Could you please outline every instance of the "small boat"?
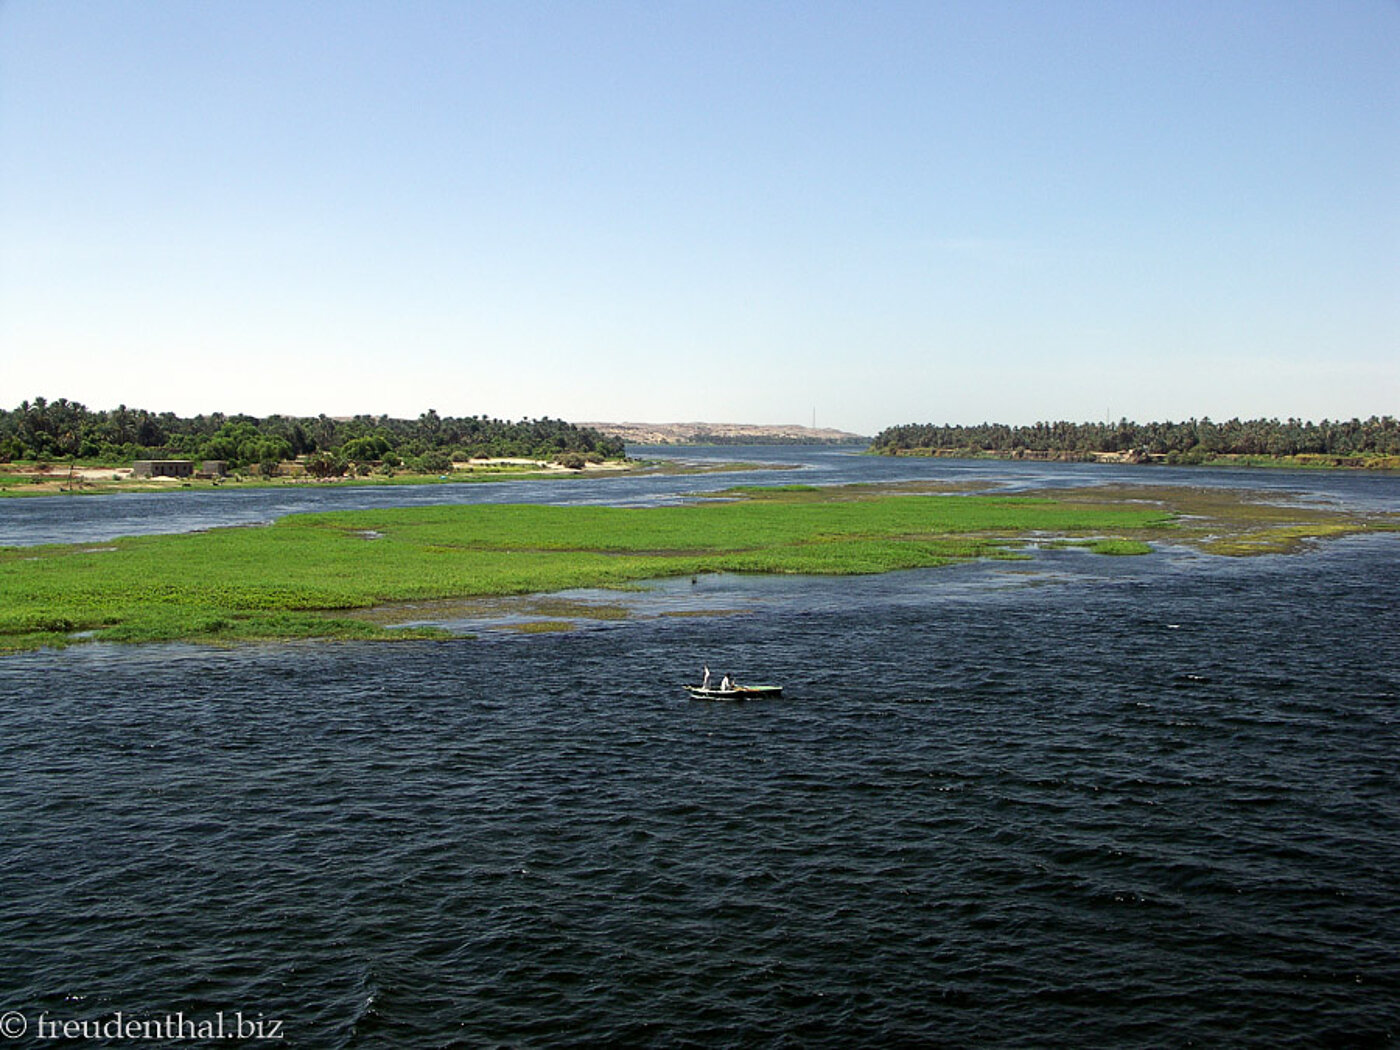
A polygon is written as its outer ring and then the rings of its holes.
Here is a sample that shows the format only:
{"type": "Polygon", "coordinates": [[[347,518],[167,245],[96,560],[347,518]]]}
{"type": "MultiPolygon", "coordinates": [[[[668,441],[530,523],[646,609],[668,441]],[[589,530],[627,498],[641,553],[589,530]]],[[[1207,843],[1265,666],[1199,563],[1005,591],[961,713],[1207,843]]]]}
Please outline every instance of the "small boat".
{"type": "Polygon", "coordinates": [[[727,689],[690,685],[683,686],[693,699],[734,700],[779,697],[782,693],[782,686],[770,685],[758,685],[750,686],[734,685],[727,689]]]}

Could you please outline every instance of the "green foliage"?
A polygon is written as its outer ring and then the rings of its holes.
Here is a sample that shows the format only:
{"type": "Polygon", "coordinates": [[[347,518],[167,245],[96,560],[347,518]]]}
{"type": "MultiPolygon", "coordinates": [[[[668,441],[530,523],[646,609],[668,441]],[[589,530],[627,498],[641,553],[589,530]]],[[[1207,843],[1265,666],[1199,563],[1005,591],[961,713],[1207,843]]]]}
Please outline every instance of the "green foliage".
{"type": "Polygon", "coordinates": [[[0,460],[81,457],[107,463],[124,463],[136,458],[185,458],[222,459],[237,467],[270,462],[274,453],[279,461],[322,450],[355,463],[384,460],[398,465],[404,457],[460,450],[461,459],[473,456],[509,456],[547,459],[569,451],[586,457],[617,458],[624,454],[623,443],[590,429],[547,418],[510,422],[484,417],[441,417],[430,409],[415,421],[358,415],[352,419],[227,416],[221,413],[184,418],[123,407],[108,411],[93,411],[76,402],[35,398],[10,411],[0,410],[0,460]]]}
{"type": "Polygon", "coordinates": [[[419,456],[413,461],[412,465],[416,470],[426,473],[444,473],[452,470],[452,459],[449,453],[434,450],[426,452],[419,456]]]}
{"type": "Polygon", "coordinates": [[[1042,422],[1022,427],[986,423],[976,426],[916,424],[887,428],[874,438],[873,450],[888,454],[917,451],[1012,454],[1019,452],[1073,454],[1140,451],[1145,454],[1168,456],[1168,462],[1186,464],[1206,462],[1218,455],[1296,456],[1310,454],[1400,456],[1400,421],[1390,415],[1363,420],[1306,422],[1296,419],[1238,420],[1215,423],[1208,418],[1140,424],[1123,419],[1116,423],[1042,422]]]}
{"type": "Polygon", "coordinates": [[[371,461],[381,459],[385,453],[389,451],[392,446],[386,437],[380,433],[352,439],[344,443],[340,452],[347,460],[362,461],[371,461]]]}
{"type": "Polygon", "coordinates": [[[328,451],[322,451],[313,454],[308,457],[305,464],[305,468],[308,474],[318,478],[339,477],[345,473],[345,462],[335,453],[328,451]]]}

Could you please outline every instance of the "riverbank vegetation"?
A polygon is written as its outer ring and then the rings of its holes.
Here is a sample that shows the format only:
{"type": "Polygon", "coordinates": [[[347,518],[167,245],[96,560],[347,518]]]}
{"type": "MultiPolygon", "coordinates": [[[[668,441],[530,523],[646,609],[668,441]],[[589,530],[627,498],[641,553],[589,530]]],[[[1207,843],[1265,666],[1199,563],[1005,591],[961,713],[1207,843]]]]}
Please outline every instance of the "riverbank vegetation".
{"type": "Polygon", "coordinates": [[[89,638],[116,641],[424,637],[441,633],[429,626],[397,631],[357,612],[393,603],[544,593],[579,587],[627,587],[645,579],[715,572],[844,574],[885,572],[987,557],[1017,557],[1026,543],[1078,542],[1106,554],[1144,553],[1152,542],[1234,543],[1223,554],[1282,549],[1310,538],[1395,526],[1394,516],[1362,519],[1333,512],[1252,504],[1229,494],[1196,498],[1180,492],[1086,490],[1043,497],[954,494],[907,486],[733,492],[730,499],[651,508],[500,505],[436,506],[287,516],[269,526],[221,528],[194,534],[127,538],[108,543],[0,549],[0,648],[25,649],[89,638]],[[1268,546],[1270,531],[1284,538],[1279,546],[1268,546]]]}
{"type": "Polygon", "coordinates": [[[581,467],[537,460],[507,459],[452,462],[443,474],[390,467],[328,476],[313,475],[301,463],[281,463],[275,474],[234,472],[222,475],[198,474],[187,477],[136,477],[130,468],[93,466],[82,462],[70,464],[0,464],[0,498],[66,495],[169,492],[226,488],[250,489],[308,485],[330,485],[350,487],[409,486],[591,476],[659,472],[658,468],[636,461],[585,462],[581,467]]]}
{"type": "Polygon", "coordinates": [[[274,474],[236,472],[220,475],[201,473],[186,477],[136,477],[130,468],[96,466],[89,463],[0,463],[0,498],[168,492],[225,488],[251,489],[306,485],[329,485],[351,487],[408,486],[524,480],[613,477],[642,474],[693,475],[774,469],[772,464],[720,461],[687,463],[670,460],[597,460],[591,457],[581,464],[516,458],[454,461],[442,474],[385,467],[328,476],[313,475],[300,463],[281,463],[274,474]]]}
{"type": "Polygon", "coordinates": [[[91,464],[126,465],[137,459],[219,460],[232,469],[257,468],[270,475],[285,461],[299,460],[309,472],[322,477],[378,468],[436,473],[449,469],[453,461],[490,458],[520,458],[558,462],[571,467],[624,456],[623,442],[593,430],[550,418],[512,422],[484,417],[441,417],[431,408],[414,420],[362,415],[351,418],[227,415],[220,413],[183,418],[171,413],[126,408],[95,412],[76,402],[35,398],[10,411],[0,410],[0,461],[84,461],[91,464]]]}
{"type": "Polygon", "coordinates": [[[1363,420],[1308,422],[1297,420],[1261,419],[1215,423],[1209,419],[1139,424],[1124,419],[1116,423],[1042,423],[1015,427],[998,424],[959,426],[926,424],[889,427],[875,437],[871,450],[884,454],[958,455],[1092,460],[1105,453],[1138,462],[1156,461],[1184,465],[1207,464],[1252,466],[1281,465],[1300,467],[1363,467],[1400,469],[1400,421],[1388,415],[1363,420]]]}

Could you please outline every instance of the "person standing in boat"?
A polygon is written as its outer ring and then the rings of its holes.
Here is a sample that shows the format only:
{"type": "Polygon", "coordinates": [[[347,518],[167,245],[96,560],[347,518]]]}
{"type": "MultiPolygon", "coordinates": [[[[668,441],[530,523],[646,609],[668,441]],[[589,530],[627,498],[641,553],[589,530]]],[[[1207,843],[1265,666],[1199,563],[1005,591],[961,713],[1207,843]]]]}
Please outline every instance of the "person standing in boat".
{"type": "Polygon", "coordinates": [[[710,684],[711,676],[711,672],[707,665],[703,667],[703,679],[701,687],[703,689],[708,689],[710,684]]]}

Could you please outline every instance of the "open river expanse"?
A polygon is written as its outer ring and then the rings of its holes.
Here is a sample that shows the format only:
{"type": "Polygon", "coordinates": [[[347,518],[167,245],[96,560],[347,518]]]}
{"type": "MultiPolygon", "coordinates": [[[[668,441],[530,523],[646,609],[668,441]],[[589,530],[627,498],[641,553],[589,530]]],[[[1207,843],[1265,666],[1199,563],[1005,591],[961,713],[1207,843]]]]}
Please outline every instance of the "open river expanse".
{"type": "MultiPolygon", "coordinates": [[[[1046,549],[1032,559],[846,579],[699,577],[627,597],[631,618],[583,621],[570,633],[520,634],[477,623],[446,643],[87,647],[0,657],[0,1045],[280,1045],[296,1047],[1390,1047],[1400,1032],[1400,535],[1327,542],[1296,555],[1227,559],[1174,548],[1130,559],[1046,549]],[[786,687],[784,699],[733,705],[690,701],[680,688],[702,665],[786,687]],[[146,1039],[118,1038],[113,1023],[145,1025],[146,1039]],[[58,1039],[64,1023],[86,1023],[87,1038],[58,1039]]],[[[794,464],[798,470],[383,489],[316,489],[0,500],[0,544],[61,542],[261,521],[294,510],[476,500],[647,504],[733,484],[914,478],[989,482],[1012,490],[1114,481],[1246,487],[1329,506],[1400,510],[1400,476],[876,459],[825,449],[673,450],[672,455],[794,464]]]]}

